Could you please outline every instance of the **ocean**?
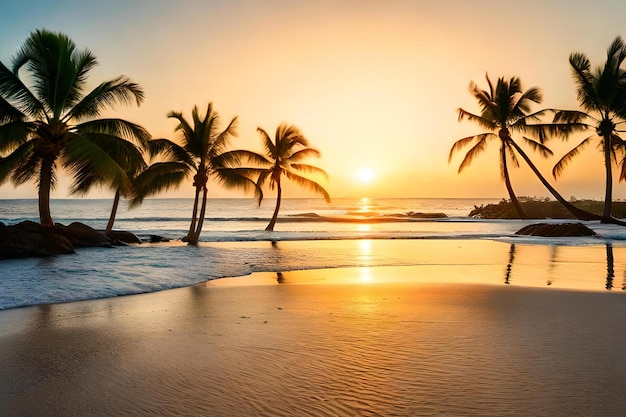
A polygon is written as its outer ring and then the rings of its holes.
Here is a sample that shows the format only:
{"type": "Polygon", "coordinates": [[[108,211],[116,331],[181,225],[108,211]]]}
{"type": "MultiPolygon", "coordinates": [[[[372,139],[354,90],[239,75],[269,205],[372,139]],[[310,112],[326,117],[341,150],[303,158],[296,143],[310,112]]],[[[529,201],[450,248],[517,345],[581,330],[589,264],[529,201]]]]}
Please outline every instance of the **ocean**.
{"type": "MultiPolygon", "coordinates": [[[[147,199],[141,207],[130,210],[121,202],[114,229],[130,231],[145,239],[154,234],[170,239],[168,243],[145,243],[123,247],[79,249],[76,254],[39,259],[0,260],[0,310],[31,305],[110,297],[149,292],[191,285],[218,278],[243,276],[255,272],[276,272],[294,270],[345,267],[364,267],[439,264],[489,263],[506,270],[513,246],[517,252],[517,263],[526,264],[526,279],[559,281],[553,277],[544,279],[541,271],[550,270],[552,275],[562,267],[562,274],[567,275],[567,265],[593,266],[592,276],[603,270],[601,279],[592,281],[599,290],[608,287],[604,277],[612,279],[626,268],[626,229],[617,226],[586,222],[598,235],[594,237],[552,239],[515,236],[514,232],[532,221],[516,220],[481,220],[467,217],[475,205],[497,203],[498,199],[338,199],[327,205],[322,199],[284,199],[275,232],[263,231],[274,209],[274,200],[265,200],[260,208],[253,199],[209,199],[200,245],[190,246],[180,241],[188,229],[193,200],[189,199],[147,199]],[[498,241],[481,252],[436,253],[437,241],[453,239],[460,242],[458,247],[477,246],[471,242],[498,241]],[[575,247],[594,247],[592,259],[578,259],[575,247]],[[415,218],[410,213],[445,213],[445,218],[415,218]],[[415,251],[400,250],[398,242],[410,242],[415,251]],[[532,246],[540,247],[523,259],[524,249],[532,246]],[[611,252],[610,277],[607,273],[609,247],[611,252]],[[541,262],[532,259],[547,255],[541,262]]],[[[111,199],[63,199],[50,202],[54,221],[67,225],[77,221],[102,230],[106,225],[111,207],[111,199]]],[[[36,200],[0,200],[0,222],[12,224],[25,220],[39,221],[36,200]]]]}

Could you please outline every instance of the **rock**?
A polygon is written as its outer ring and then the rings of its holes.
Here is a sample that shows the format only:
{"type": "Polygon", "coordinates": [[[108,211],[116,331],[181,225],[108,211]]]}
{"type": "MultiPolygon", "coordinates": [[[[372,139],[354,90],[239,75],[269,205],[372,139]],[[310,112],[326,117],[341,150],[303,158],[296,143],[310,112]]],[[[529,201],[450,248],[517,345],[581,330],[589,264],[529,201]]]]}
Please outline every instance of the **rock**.
{"type": "Polygon", "coordinates": [[[115,243],[111,238],[106,236],[103,232],[98,231],[84,224],[76,222],[72,222],[68,227],[57,223],[54,227],[54,229],[67,238],[76,247],[110,247],[115,243]]]}
{"type": "Polygon", "coordinates": [[[596,234],[595,232],[584,225],[580,223],[566,223],[558,224],[539,223],[526,226],[516,232],[515,234],[520,235],[551,237],[565,237],[588,236],[592,236],[596,234]]]}
{"type": "Polygon", "coordinates": [[[170,242],[170,239],[162,236],[156,235],[149,235],[149,242],[151,243],[170,242]]]}
{"type": "Polygon", "coordinates": [[[111,231],[105,235],[117,241],[126,244],[130,244],[135,243],[139,244],[143,242],[134,234],[130,232],[124,231],[111,231]]]}
{"type": "Polygon", "coordinates": [[[24,221],[14,225],[8,225],[0,224],[0,260],[31,257],[46,257],[61,254],[70,254],[75,253],[75,247],[108,247],[128,241],[140,243],[139,239],[131,233],[125,232],[116,232],[117,237],[113,238],[84,224],[75,222],[67,226],[60,224],[50,227],[43,227],[39,224],[31,221],[24,221]]]}
{"type": "Polygon", "coordinates": [[[38,224],[27,220],[16,225],[10,226],[4,225],[0,227],[0,259],[8,259],[32,257],[45,257],[60,254],[69,254],[74,253],[74,247],[70,241],[65,237],[55,232],[54,228],[43,228],[38,224]]]}

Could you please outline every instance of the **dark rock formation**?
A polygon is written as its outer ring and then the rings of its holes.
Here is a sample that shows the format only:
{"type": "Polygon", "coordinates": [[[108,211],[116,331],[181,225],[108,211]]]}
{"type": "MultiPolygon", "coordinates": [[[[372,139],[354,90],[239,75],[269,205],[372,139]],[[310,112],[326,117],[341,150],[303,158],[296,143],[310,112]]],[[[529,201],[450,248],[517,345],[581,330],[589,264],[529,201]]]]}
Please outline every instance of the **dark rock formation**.
{"type": "Polygon", "coordinates": [[[157,243],[166,242],[170,242],[170,239],[162,236],[156,235],[149,235],[149,237],[148,241],[151,243],[157,243]]]}
{"type": "Polygon", "coordinates": [[[0,225],[0,259],[35,257],[46,257],[61,254],[73,254],[76,247],[111,247],[119,242],[94,229],[81,223],[73,223],[68,226],[58,224],[53,227],[43,227],[39,224],[31,221],[24,221],[15,225],[0,225]]]}
{"type": "Polygon", "coordinates": [[[124,231],[109,231],[106,235],[111,238],[118,242],[126,244],[136,243],[138,244],[142,243],[141,239],[134,234],[130,232],[124,231]]]}
{"type": "Polygon", "coordinates": [[[587,236],[592,236],[596,234],[595,232],[584,225],[580,223],[567,223],[557,224],[540,223],[536,224],[532,224],[524,227],[516,232],[517,235],[539,236],[546,237],[564,237],[587,236]]]}

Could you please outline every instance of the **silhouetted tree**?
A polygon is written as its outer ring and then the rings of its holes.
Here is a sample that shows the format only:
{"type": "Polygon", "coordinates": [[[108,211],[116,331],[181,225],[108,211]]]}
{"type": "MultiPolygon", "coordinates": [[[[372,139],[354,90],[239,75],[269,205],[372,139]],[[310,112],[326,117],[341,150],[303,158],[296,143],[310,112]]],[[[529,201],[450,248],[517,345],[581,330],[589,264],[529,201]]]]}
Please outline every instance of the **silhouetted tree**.
{"type": "Polygon", "coordinates": [[[326,201],[330,203],[330,196],[323,186],[304,175],[311,174],[317,175],[327,178],[326,172],[322,169],[312,165],[300,162],[309,157],[320,157],[319,151],[310,147],[308,141],[296,126],[282,123],[277,127],[273,141],[265,130],[259,127],[256,131],[260,134],[265,150],[265,155],[249,155],[249,159],[268,168],[258,169],[257,192],[257,199],[259,206],[263,198],[261,187],[268,181],[270,189],[276,188],[277,192],[276,206],[271,219],[265,231],[273,231],[280,208],[282,196],[282,186],[281,181],[283,176],[301,186],[322,195],[326,201]]]}
{"type": "Polygon", "coordinates": [[[201,115],[196,105],[192,111],[192,121],[188,122],[180,112],[169,112],[168,117],[178,120],[178,124],[174,130],[179,133],[180,145],[167,139],[158,139],[153,141],[152,145],[155,152],[161,152],[167,155],[170,161],[175,161],[180,163],[179,167],[185,167],[186,174],[193,175],[193,184],[195,188],[195,195],[191,222],[188,234],[182,239],[192,244],[197,244],[202,229],[206,210],[207,196],[208,191],[207,184],[210,178],[214,178],[228,188],[255,188],[254,181],[244,175],[245,170],[238,170],[242,158],[248,155],[248,151],[226,151],[230,138],[236,136],[237,117],[233,118],[224,130],[220,130],[218,113],[213,110],[212,103],[209,103],[205,114],[201,115]]]}
{"type": "Polygon", "coordinates": [[[486,147],[489,141],[497,139],[500,143],[500,169],[510,198],[520,218],[527,218],[513,190],[509,176],[508,159],[516,166],[520,166],[516,156],[520,155],[551,194],[573,214],[580,219],[592,219],[600,217],[577,208],[568,202],[550,185],[524,151],[512,138],[511,133],[520,133],[524,142],[543,156],[552,155],[552,151],[543,144],[549,136],[560,136],[565,137],[572,132],[582,128],[577,122],[556,123],[540,123],[543,116],[552,111],[547,109],[530,113],[531,103],[541,103],[542,99],[540,92],[536,87],[523,91],[519,78],[513,76],[509,81],[499,77],[495,88],[488,76],[485,76],[490,90],[482,90],[474,82],[469,85],[470,92],[478,102],[481,112],[477,115],[460,108],[458,109],[459,121],[466,119],[476,123],[488,131],[461,139],[453,144],[449,154],[449,163],[455,153],[468,146],[472,146],[465,156],[459,167],[459,173],[471,163],[486,147]],[[537,136],[538,140],[528,138],[524,133],[530,133],[537,136]]]}
{"type": "Polygon", "coordinates": [[[120,187],[126,187],[129,180],[124,170],[116,161],[113,155],[131,154],[128,139],[142,144],[150,138],[145,128],[121,119],[97,119],[104,110],[118,104],[142,103],[143,91],[139,86],[123,76],[101,83],[89,92],[85,91],[89,73],[98,63],[90,50],[77,51],[75,44],[66,35],[42,29],[33,32],[13,58],[11,70],[0,62],[0,184],[8,179],[16,186],[31,181],[37,182],[39,214],[42,226],[54,226],[50,211],[50,192],[56,184],[56,171],[59,165],[74,177],[73,192],[79,191],[85,178],[96,175],[105,182],[120,187]]]}
{"type": "MultiPolygon", "coordinates": [[[[617,126],[625,122],[626,114],[626,71],[620,67],[626,58],[626,45],[621,37],[617,37],[608,48],[606,61],[602,66],[592,69],[590,61],[583,53],[572,53],[569,58],[573,76],[577,86],[578,101],[584,112],[578,111],[560,111],[555,114],[554,122],[576,123],[583,124],[589,128],[595,129],[595,134],[586,138],[559,160],[552,170],[555,178],[560,175],[567,164],[595,139],[599,139],[605,167],[605,193],[602,223],[625,223],[613,220],[611,212],[613,180],[612,167],[612,160],[615,160],[615,151],[617,147],[623,149],[623,141],[619,136],[617,126]]],[[[622,163],[621,179],[626,178],[626,167],[622,163]]]]}

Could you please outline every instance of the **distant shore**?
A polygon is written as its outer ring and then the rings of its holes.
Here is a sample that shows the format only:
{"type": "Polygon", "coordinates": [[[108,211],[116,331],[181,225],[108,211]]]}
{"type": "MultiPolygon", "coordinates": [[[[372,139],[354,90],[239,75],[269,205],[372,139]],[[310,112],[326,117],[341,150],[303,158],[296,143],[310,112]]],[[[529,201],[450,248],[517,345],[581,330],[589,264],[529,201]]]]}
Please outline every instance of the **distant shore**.
{"type": "MultiPolygon", "coordinates": [[[[534,199],[521,199],[520,203],[524,211],[527,215],[529,219],[575,219],[575,217],[557,201],[553,201],[544,199],[534,199]]],[[[519,217],[512,203],[507,200],[501,200],[499,203],[476,206],[467,216],[484,219],[518,219],[519,217]]],[[[602,214],[604,202],[595,200],[576,200],[570,202],[575,206],[591,213],[600,215],[602,214]]],[[[626,218],[626,202],[618,201],[612,203],[612,213],[615,218],[626,218]]]]}

